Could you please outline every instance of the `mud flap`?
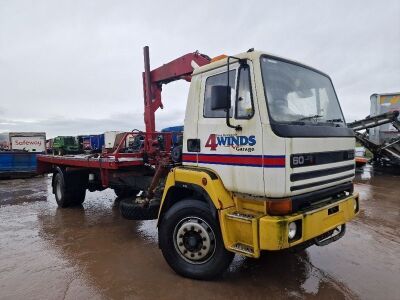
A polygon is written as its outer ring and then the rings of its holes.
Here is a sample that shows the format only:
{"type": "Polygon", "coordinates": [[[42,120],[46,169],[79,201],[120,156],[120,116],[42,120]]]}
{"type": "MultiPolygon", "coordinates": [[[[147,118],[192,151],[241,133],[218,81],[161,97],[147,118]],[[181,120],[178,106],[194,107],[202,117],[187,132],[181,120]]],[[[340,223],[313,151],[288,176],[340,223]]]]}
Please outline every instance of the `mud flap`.
{"type": "Polygon", "coordinates": [[[321,236],[314,239],[315,245],[320,246],[325,246],[329,244],[338,240],[344,236],[346,228],[346,226],[345,224],[341,224],[343,225],[337,227],[333,230],[324,235],[321,236]],[[334,233],[337,231],[338,231],[338,233],[334,233]]]}

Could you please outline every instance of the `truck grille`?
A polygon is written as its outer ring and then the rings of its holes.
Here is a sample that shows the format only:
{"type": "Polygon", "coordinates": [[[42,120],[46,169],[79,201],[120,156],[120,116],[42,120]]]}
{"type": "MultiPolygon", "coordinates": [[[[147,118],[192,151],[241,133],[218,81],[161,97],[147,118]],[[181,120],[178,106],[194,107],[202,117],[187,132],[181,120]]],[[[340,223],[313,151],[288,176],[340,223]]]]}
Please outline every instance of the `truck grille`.
{"type": "Polygon", "coordinates": [[[296,181],[309,179],[324,176],[331,175],[335,174],[352,170],[354,170],[354,164],[350,165],[331,168],[321,170],[311,171],[306,172],[296,173],[290,175],[290,179],[292,182],[296,181]]]}
{"type": "Polygon", "coordinates": [[[317,186],[331,183],[342,180],[354,177],[354,174],[348,174],[348,175],[337,177],[330,179],[315,182],[299,185],[291,186],[290,189],[291,191],[295,191],[303,189],[305,189],[317,186]]]}
{"type": "Polygon", "coordinates": [[[291,183],[290,191],[297,191],[305,189],[315,188],[320,186],[334,183],[348,179],[349,182],[354,176],[355,165],[354,163],[355,149],[350,149],[346,150],[302,153],[295,153],[291,155],[290,160],[292,170],[294,173],[290,174],[289,178],[291,183]],[[315,170],[310,170],[310,167],[315,167],[315,170]],[[305,171],[303,167],[309,170],[305,171]],[[325,168],[321,167],[326,164],[325,168]]]}
{"type": "Polygon", "coordinates": [[[354,148],[349,150],[333,151],[324,152],[304,153],[300,153],[292,154],[290,160],[292,168],[296,168],[309,166],[313,166],[327,164],[336,163],[355,159],[354,158],[355,152],[354,148]]]}

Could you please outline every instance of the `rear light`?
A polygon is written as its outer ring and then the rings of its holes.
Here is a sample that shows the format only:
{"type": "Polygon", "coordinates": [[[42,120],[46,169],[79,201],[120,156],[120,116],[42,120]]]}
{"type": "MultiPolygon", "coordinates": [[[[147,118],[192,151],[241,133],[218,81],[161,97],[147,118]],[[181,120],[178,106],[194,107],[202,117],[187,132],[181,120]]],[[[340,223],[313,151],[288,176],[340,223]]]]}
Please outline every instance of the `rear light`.
{"type": "Polygon", "coordinates": [[[275,216],[282,215],[286,215],[291,213],[292,211],[292,200],[289,198],[285,198],[283,199],[277,200],[267,201],[267,213],[270,215],[277,215],[275,216]]]}

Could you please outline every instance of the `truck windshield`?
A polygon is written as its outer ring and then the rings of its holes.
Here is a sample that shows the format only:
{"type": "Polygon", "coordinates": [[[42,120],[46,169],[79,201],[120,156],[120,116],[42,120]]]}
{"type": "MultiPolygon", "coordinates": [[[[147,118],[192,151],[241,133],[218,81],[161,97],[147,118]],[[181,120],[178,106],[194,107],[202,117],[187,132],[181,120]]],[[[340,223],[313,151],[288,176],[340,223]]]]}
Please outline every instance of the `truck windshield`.
{"type": "Polygon", "coordinates": [[[316,125],[345,126],[343,116],[335,93],[330,79],[326,76],[318,72],[299,65],[290,63],[269,57],[262,57],[261,62],[262,73],[264,85],[270,117],[274,121],[280,123],[303,125],[316,125]]]}

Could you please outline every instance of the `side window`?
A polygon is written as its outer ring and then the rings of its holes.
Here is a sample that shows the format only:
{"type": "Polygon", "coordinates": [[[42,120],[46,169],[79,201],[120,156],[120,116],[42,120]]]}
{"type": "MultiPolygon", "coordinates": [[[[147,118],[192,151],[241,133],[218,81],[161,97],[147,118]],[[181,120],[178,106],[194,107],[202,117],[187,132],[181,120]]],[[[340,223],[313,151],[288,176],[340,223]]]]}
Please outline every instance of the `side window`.
{"type": "Polygon", "coordinates": [[[236,119],[251,119],[254,114],[254,107],[253,103],[251,86],[250,79],[250,69],[248,65],[244,65],[239,69],[238,82],[238,89],[235,108],[235,115],[236,119]]]}
{"type": "MultiPolygon", "coordinates": [[[[214,86],[222,85],[226,86],[228,78],[227,77],[227,72],[226,72],[211,76],[206,79],[205,88],[205,94],[204,103],[203,116],[206,118],[226,118],[226,111],[222,110],[211,110],[211,87],[214,86]]],[[[233,107],[235,99],[236,92],[235,91],[236,70],[231,70],[229,73],[229,85],[231,88],[231,98],[232,96],[231,102],[233,107]]],[[[230,110],[230,115],[232,118],[232,107],[230,110]]]]}

